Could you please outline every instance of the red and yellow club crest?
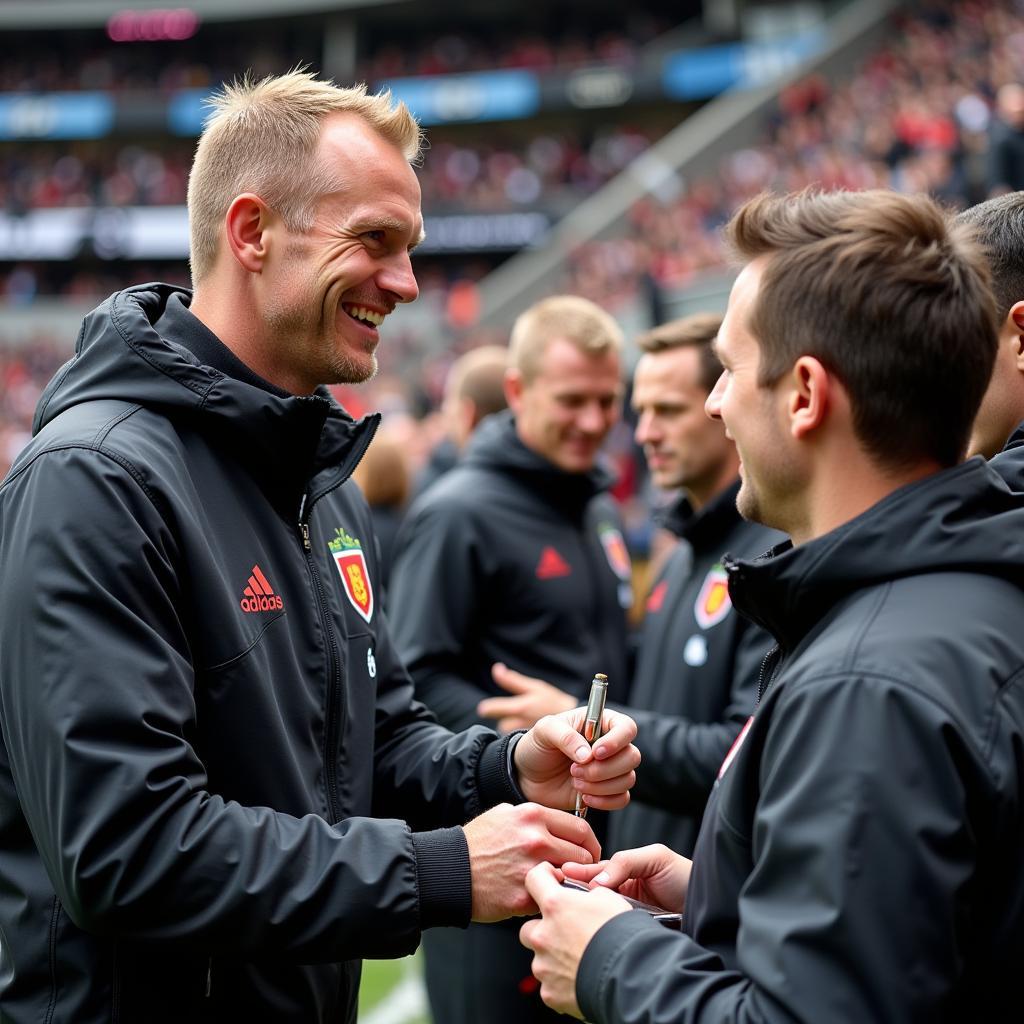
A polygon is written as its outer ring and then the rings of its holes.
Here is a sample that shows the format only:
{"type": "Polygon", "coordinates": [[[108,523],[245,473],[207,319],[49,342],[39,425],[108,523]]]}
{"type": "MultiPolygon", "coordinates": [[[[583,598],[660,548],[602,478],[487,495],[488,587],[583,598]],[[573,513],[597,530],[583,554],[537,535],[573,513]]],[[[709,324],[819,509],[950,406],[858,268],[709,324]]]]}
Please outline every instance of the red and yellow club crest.
{"type": "Polygon", "coordinates": [[[623,537],[620,531],[612,525],[606,523],[599,526],[599,535],[609,564],[613,571],[622,581],[627,582],[631,580],[631,560],[623,537]]]}
{"type": "Polygon", "coordinates": [[[368,622],[372,619],[374,604],[374,596],[367,565],[361,542],[340,528],[336,528],[336,538],[328,543],[331,554],[334,560],[343,584],[343,589],[349,601],[364,620],[368,622]]]}
{"type": "Polygon", "coordinates": [[[694,606],[695,619],[702,629],[708,629],[724,619],[729,613],[732,606],[728,588],[728,577],[722,565],[716,564],[708,573],[703,583],[694,606]]]}

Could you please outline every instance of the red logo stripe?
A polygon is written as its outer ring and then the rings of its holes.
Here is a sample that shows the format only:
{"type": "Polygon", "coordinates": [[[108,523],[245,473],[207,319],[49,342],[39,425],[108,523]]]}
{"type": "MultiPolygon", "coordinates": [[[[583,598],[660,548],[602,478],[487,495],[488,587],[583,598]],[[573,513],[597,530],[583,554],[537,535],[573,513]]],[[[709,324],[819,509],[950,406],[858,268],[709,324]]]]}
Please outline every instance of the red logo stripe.
{"type": "Polygon", "coordinates": [[[258,565],[254,565],[253,570],[253,574],[258,582],[264,593],[269,596],[275,595],[273,588],[262,572],[258,565]]]}
{"type": "Polygon", "coordinates": [[[248,580],[249,585],[252,589],[255,595],[263,595],[264,591],[254,577],[250,576],[248,580]]]}

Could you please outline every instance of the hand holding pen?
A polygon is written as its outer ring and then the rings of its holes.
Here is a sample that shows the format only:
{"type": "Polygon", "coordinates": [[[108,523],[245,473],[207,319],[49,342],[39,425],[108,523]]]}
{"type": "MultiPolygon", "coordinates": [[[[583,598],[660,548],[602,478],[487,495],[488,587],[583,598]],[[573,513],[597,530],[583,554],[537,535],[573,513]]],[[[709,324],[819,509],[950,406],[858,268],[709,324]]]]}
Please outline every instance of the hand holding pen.
{"type": "MultiPolygon", "coordinates": [[[[607,695],[608,679],[605,674],[597,673],[592,681],[582,733],[584,737],[591,746],[598,740],[602,732],[602,725],[607,695]]],[[[576,793],[574,813],[577,817],[586,818],[588,808],[584,801],[581,793],[576,793]]]]}

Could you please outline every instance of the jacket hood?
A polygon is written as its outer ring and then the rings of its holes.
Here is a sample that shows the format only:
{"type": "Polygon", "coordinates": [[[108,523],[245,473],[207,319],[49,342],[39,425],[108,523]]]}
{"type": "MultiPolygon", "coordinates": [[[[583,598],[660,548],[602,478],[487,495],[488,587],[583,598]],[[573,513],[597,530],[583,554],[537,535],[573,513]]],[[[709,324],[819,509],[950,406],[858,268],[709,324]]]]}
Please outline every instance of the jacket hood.
{"type": "Polygon", "coordinates": [[[177,340],[168,337],[160,320],[173,296],[179,296],[186,307],[191,300],[190,290],[153,282],[118,291],[85,317],[72,359],[61,368],[44,391],[34,416],[33,435],[72,407],[95,400],[117,400],[150,409],[174,423],[213,433],[240,459],[261,469],[261,475],[276,473],[292,484],[344,462],[347,476],[371,440],[380,417],[369,417],[357,425],[323,387],[311,396],[295,396],[269,390],[235,378],[202,362],[177,340]]]}
{"type": "Polygon", "coordinates": [[[511,409],[487,417],[474,432],[460,465],[492,469],[515,476],[531,478],[537,493],[548,495],[555,502],[568,502],[574,505],[585,504],[598,493],[608,490],[614,481],[613,476],[599,465],[585,473],[568,473],[525,445],[519,437],[511,409]]]}
{"type": "Polygon", "coordinates": [[[728,563],[730,595],[736,607],[774,634],[784,649],[791,649],[834,605],[852,592],[899,578],[935,572],[962,572],[1002,577],[1024,587],[1024,494],[1016,493],[979,457],[899,489],[865,512],[827,534],[794,548],[788,540],[755,561],[728,563]]]}
{"type": "Polygon", "coordinates": [[[1015,491],[1024,491],[1024,422],[1021,422],[1010,436],[1003,450],[990,461],[990,465],[1008,484],[1015,491]]]}

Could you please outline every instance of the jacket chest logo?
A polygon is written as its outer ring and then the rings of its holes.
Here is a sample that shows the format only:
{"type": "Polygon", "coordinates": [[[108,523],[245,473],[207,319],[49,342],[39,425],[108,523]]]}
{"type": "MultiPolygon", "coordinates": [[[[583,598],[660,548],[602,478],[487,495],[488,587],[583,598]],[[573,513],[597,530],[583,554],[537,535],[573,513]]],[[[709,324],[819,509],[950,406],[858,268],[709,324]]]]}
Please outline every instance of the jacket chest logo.
{"type": "Polygon", "coordinates": [[[702,585],[694,606],[695,619],[702,629],[708,629],[723,620],[729,613],[732,606],[728,588],[728,577],[722,565],[715,565],[708,573],[702,585]]]}
{"type": "Polygon", "coordinates": [[[543,580],[562,577],[570,575],[572,571],[570,566],[559,552],[553,546],[544,546],[535,571],[536,578],[543,580]]]}
{"type": "Polygon", "coordinates": [[[656,586],[647,598],[646,607],[646,612],[655,613],[661,611],[668,588],[667,580],[661,580],[656,586]]]}
{"type": "Polygon", "coordinates": [[[336,537],[327,544],[342,581],[344,593],[357,612],[365,621],[370,622],[374,607],[374,596],[364,552],[360,540],[351,536],[343,528],[336,528],[336,537]]]}
{"type": "Polygon", "coordinates": [[[629,582],[631,578],[631,563],[628,551],[621,532],[611,524],[602,524],[599,528],[599,536],[609,564],[613,572],[624,582],[629,582]]]}
{"type": "Polygon", "coordinates": [[[244,612],[251,613],[283,610],[283,602],[257,564],[253,566],[247,582],[243,589],[240,606],[244,612]]]}

